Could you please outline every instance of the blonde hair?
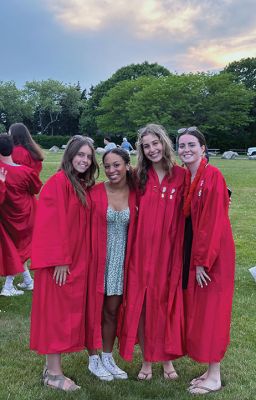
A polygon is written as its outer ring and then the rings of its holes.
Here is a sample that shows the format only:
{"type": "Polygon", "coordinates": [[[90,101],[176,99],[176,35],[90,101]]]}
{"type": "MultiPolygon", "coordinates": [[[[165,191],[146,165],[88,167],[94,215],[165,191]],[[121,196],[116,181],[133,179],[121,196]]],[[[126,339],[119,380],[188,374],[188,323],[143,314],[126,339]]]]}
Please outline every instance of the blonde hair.
{"type": "Polygon", "coordinates": [[[144,193],[145,188],[148,178],[148,170],[152,164],[150,160],[148,160],[144,153],[143,145],[142,140],[145,135],[151,134],[157,137],[161,143],[163,147],[163,168],[171,177],[171,172],[174,165],[176,164],[174,151],[172,142],[163,126],[156,124],[151,123],[142,128],[138,132],[138,140],[136,144],[137,148],[138,161],[137,162],[137,172],[139,183],[139,187],[144,193]]]}

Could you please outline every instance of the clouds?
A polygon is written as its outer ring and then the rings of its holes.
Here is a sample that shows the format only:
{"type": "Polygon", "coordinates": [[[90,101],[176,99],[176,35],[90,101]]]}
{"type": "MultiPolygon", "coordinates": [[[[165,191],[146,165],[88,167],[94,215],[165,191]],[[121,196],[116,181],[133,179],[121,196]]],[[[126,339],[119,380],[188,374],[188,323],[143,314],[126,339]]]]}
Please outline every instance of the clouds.
{"type": "Polygon", "coordinates": [[[72,29],[77,29],[85,31],[97,31],[101,30],[124,23],[126,27],[130,27],[130,33],[136,36],[143,38],[170,33],[176,35],[193,30],[193,22],[199,14],[201,8],[199,4],[194,4],[190,1],[185,1],[181,6],[179,1],[153,0],[141,0],[139,3],[138,0],[89,0],[47,0],[46,3],[55,16],[57,20],[67,28],[72,29]]]}
{"type": "Polygon", "coordinates": [[[133,63],[156,62],[176,72],[191,72],[223,69],[230,61],[248,57],[255,57],[256,25],[255,0],[192,0],[36,0],[9,0],[2,4],[0,16],[0,33],[4,40],[4,56],[0,66],[0,79],[19,81],[20,85],[27,80],[52,78],[66,82],[81,82],[82,86],[88,87],[110,77],[118,68],[133,63]]]}
{"type": "Polygon", "coordinates": [[[246,57],[255,56],[254,44],[256,40],[255,21],[254,2],[250,0],[244,0],[242,5],[239,0],[188,0],[182,1],[174,0],[58,0],[47,0],[46,3],[56,19],[65,29],[83,32],[91,32],[98,33],[111,32],[115,35],[129,35],[131,41],[135,40],[143,45],[152,42],[152,45],[157,45],[157,40],[164,53],[160,55],[160,59],[166,59],[166,66],[173,67],[178,71],[191,71],[221,68],[231,61],[246,57]],[[167,51],[171,48],[176,54],[175,61],[168,59],[167,51]]]}

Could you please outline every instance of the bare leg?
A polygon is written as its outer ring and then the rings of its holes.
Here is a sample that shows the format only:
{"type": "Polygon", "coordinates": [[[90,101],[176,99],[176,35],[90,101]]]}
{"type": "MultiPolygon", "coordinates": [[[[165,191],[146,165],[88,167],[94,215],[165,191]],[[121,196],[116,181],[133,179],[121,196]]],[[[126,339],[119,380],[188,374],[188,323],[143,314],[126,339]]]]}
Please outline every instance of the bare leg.
{"type": "Polygon", "coordinates": [[[61,354],[50,354],[46,356],[46,367],[50,374],[54,375],[58,375],[63,374],[61,366],[61,354]]]}
{"type": "Polygon", "coordinates": [[[79,389],[80,387],[74,384],[72,380],[68,378],[63,376],[63,372],[61,366],[61,354],[48,354],[46,357],[46,371],[44,371],[44,376],[43,376],[45,384],[52,387],[61,389],[65,391],[68,391],[71,387],[75,388],[73,390],[79,389]],[[55,379],[52,377],[56,377],[55,379]]]}
{"type": "Polygon", "coordinates": [[[122,296],[116,295],[111,296],[105,296],[103,310],[103,324],[102,329],[103,347],[103,351],[107,353],[111,353],[114,345],[115,337],[116,339],[117,321],[118,311],[120,306],[122,302],[122,296]]]}
{"type": "Polygon", "coordinates": [[[127,379],[128,377],[127,373],[118,367],[113,357],[112,352],[116,336],[117,326],[117,320],[119,308],[122,302],[122,295],[112,295],[110,296],[105,296],[103,310],[103,315],[102,332],[103,342],[102,363],[105,369],[110,373],[112,378],[117,379],[127,379]]]}
{"type": "Polygon", "coordinates": [[[141,380],[148,380],[152,379],[152,363],[144,360],[144,340],[145,334],[144,336],[145,318],[145,302],[143,305],[142,312],[140,318],[138,330],[138,334],[139,342],[141,349],[143,357],[143,361],[141,369],[138,375],[138,379],[141,380]]]}
{"type": "Polygon", "coordinates": [[[207,393],[211,391],[216,391],[220,389],[221,387],[220,365],[220,364],[221,363],[210,363],[207,372],[203,375],[204,379],[197,379],[193,385],[189,388],[190,393],[197,394],[203,394],[207,393]]]}
{"type": "Polygon", "coordinates": [[[91,351],[91,349],[87,349],[89,356],[97,355],[98,353],[96,349],[92,349],[91,351]]]}
{"type": "Polygon", "coordinates": [[[24,272],[22,273],[23,277],[23,284],[18,284],[18,287],[31,290],[33,289],[33,278],[31,276],[30,272],[28,268],[27,261],[23,264],[24,272]],[[31,285],[31,289],[30,287],[31,285]]]}
{"type": "Polygon", "coordinates": [[[168,380],[176,380],[178,378],[178,374],[176,373],[175,369],[171,360],[169,361],[167,361],[163,362],[164,378],[168,380]]]}

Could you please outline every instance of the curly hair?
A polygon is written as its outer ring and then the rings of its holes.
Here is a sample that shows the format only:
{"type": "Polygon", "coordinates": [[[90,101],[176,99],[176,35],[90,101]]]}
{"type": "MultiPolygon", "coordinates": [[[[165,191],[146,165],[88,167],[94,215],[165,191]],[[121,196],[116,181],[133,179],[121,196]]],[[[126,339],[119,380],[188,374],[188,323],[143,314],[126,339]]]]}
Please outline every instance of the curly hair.
{"type": "Polygon", "coordinates": [[[142,128],[138,132],[138,140],[136,144],[137,148],[138,161],[137,162],[137,172],[139,184],[139,187],[143,193],[148,179],[148,170],[153,163],[149,160],[148,160],[144,153],[143,144],[142,140],[144,136],[151,134],[157,137],[161,143],[163,147],[163,160],[162,158],[163,169],[171,176],[172,167],[176,164],[174,151],[172,142],[163,126],[156,124],[151,123],[142,128]]]}
{"type": "Polygon", "coordinates": [[[102,159],[103,164],[104,164],[105,158],[108,154],[115,154],[121,157],[126,165],[129,165],[129,169],[126,174],[127,183],[130,189],[133,190],[135,189],[135,183],[134,170],[130,165],[130,157],[129,153],[125,150],[119,147],[108,150],[104,153],[102,159]]]}

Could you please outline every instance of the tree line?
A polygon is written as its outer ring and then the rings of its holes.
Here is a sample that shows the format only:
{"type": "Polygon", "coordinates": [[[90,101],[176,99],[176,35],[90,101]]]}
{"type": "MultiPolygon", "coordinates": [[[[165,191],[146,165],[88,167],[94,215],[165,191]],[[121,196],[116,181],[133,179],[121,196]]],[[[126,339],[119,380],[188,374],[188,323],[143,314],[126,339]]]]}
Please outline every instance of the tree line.
{"type": "Polygon", "coordinates": [[[6,82],[0,81],[0,131],[6,131],[12,122],[24,122],[34,134],[57,136],[70,136],[78,133],[87,135],[93,138],[98,145],[102,144],[102,137],[105,133],[118,141],[121,137],[126,136],[134,143],[138,128],[150,122],[158,123],[164,125],[171,137],[175,138],[178,127],[195,126],[200,128],[207,138],[209,146],[222,149],[231,148],[245,148],[256,143],[256,58],[247,58],[230,64],[218,73],[201,73],[175,74],[157,63],[151,64],[147,62],[140,64],[134,64],[121,68],[108,79],[90,88],[89,93],[81,88],[79,83],[75,85],[69,85],[55,80],[35,81],[27,82],[22,89],[18,89],[14,82],[6,82]]]}

